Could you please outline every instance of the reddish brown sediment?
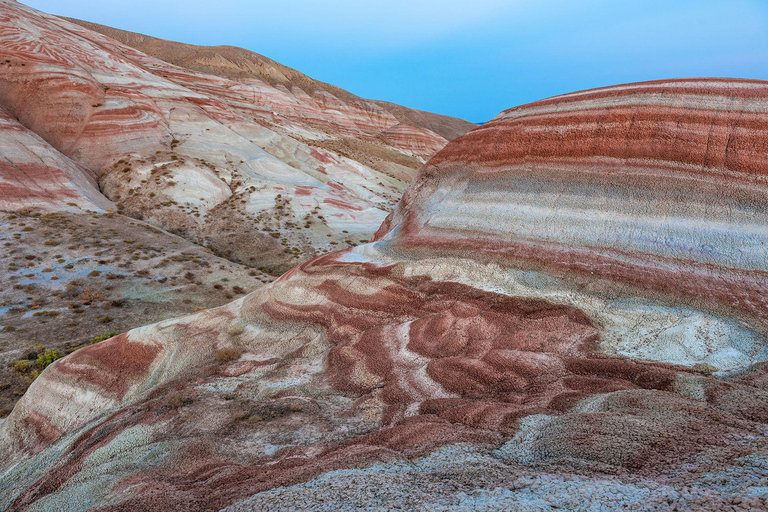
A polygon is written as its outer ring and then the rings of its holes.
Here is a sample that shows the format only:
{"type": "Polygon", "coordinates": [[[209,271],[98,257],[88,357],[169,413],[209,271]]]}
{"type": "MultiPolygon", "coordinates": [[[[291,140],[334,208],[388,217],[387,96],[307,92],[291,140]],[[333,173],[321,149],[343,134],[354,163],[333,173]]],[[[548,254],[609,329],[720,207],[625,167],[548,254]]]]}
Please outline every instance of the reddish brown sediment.
{"type": "Polygon", "coordinates": [[[432,165],[453,161],[482,163],[487,166],[512,165],[524,158],[526,162],[566,158],[579,159],[588,165],[590,157],[615,157],[627,160],[644,159],[731,170],[741,173],[765,174],[767,114],[758,106],[768,98],[764,81],[702,78],[698,79],[678,79],[610,87],[555,97],[505,111],[494,119],[456,142],[432,161],[432,165]]]}
{"type": "Polygon", "coordinates": [[[124,333],[99,344],[84,348],[78,351],[71,357],[55,366],[55,371],[65,375],[70,374],[76,376],[83,385],[95,385],[103,392],[114,395],[121,401],[131,386],[143,380],[149,372],[149,367],[161,350],[158,344],[130,341],[128,334],[124,333]]]}
{"type": "Polygon", "coordinates": [[[32,435],[23,449],[33,452],[58,440],[62,436],[63,432],[52,424],[46,417],[41,415],[33,410],[29,415],[25,417],[23,421],[26,428],[32,435]]]}

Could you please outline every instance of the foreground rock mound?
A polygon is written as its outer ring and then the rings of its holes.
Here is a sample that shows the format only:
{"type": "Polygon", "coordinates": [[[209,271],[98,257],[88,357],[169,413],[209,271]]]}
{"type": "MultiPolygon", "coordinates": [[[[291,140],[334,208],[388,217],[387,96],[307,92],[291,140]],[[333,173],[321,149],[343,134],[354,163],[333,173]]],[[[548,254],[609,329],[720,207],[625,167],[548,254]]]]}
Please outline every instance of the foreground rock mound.
{"type": "Polygon", "coordinates": [[[768,83],[742,80],[690,79],[628,85],[571,94],[513,109],[447,146],[424,168],[372,243],[314,258],[256,292],[220,308],[134,330],[75,353],[49,366],[2,425],[0,504],[18,510],[72,509],[127,510],[133,509],[260,510],[291,507],[324,510],[395,507],[454,509],[588,510],[598,500],[609,509],[766,509],[765,472],[768,462],[767,322],[768,200],[764,137],[768,122],[768,83]]]}
{"type": "MultiPolygon", "coordinates": [[[[418,168],[448,141],[425,126],[465,133],[473,124],[407,109],[390,110],[334,87],[316,82],[296,71],[241,49],[218,50],[226,57],[253,63],[238,74],[207,74],[227,67],[199,71],[194,62],[211,60],[195,46],[175,65],[141,52],[100,33],[55,16],[47,15],[11,0],[0,0],[0,143],[9,147],[23,127],[37,137],[29,153],[40,154],[35,145],[59,155],[44,164],[58,169],[16,184],[30,156],[15,150],[5,156],[11,169],[0,168],[0,184],[5,197],[0,197],[0,205],[39,198],[43,181],[56,182],[55,188],[76,189],[93,200],[94,185],[125,214],[175,232],[234,261],[280,274],[308,257],[367,241],[399,199],[418,168]]],[[[168,59],[187,45],[162,41],[172,49],[159,55],[168,59]]],[[[62,190],[50,190],[51,199],[64,197],[62,190]]],[[[105,209],[110,202],[100,199],[98,206],[105,209]]]]}

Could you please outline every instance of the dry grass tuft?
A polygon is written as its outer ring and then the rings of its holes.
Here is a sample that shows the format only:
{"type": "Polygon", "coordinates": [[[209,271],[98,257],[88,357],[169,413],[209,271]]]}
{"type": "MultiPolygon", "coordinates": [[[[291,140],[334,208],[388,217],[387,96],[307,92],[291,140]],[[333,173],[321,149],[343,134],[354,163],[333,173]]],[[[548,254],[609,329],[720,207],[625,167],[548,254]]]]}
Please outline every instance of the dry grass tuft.
{"type": "Polygon", "coordinates": [[[219,364],[224,364],[228,362],[236,360],[240,358],[242,354],[240,350],[231,347],[217,351],[216,355],[216,359],[219,364]]]}
{"type": "Polygon", "coordinates": [[[184,405],[184,401],[178,394],[174,394],[169,396],[166,401],[166,405],[174,409],[178,409],[184,405]]]}

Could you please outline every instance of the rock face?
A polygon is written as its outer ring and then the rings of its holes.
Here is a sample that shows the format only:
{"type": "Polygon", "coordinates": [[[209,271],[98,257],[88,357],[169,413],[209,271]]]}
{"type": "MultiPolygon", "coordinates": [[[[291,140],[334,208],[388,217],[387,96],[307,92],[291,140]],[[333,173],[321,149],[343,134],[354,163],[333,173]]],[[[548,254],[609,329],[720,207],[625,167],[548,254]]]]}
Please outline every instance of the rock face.
{"type": "Polygon", "coordinates": [[[768,506],[764,484],[768,454],[766,280],[768,189],[765,172],[768,83],[742,80],[687,79],[628,85],[571,94],[513,109],[449,145],[426,165],[372,243],[314,258],[252,294],[220,308],[134,330],[75,353],[49,366],[2,425],[0,506],[21,510],[70,509],[129,510],[157,508],[256,510],[294,507],[324,510],[403,507],[453,509],[593,510],[595,498],[609,509],[762,509],[768,506]]]}
{"type": "MultiPolygon", "coordinates": [[[[0,0],[0,109],[4,125],[16,122],[44,140],[65,162],[57,167],[77,190],[97,186],[121,212],[179,234],[235,261],[258,267],[277,275],[307,257],[367,241],[394,205],[420,165],[447,143],[441,135],[418,125],[405,123],[382,107],[239,48],[217,53],[240,62],[247,56],[262,59],[260,66],[245,66],[243,72],[218,76],[156,59],[104,35],[57,17],[44,14],[10,0],[0,0]]],[[[187,49],[179,65],[211,60],[187,49]]],[[[10,208],[27,204],[17,200],[18,191],[4,201],[10,208]]],[[[93,190],[85,194],[101,208],[110,207],[109,201],[93,199],[93,190]]],[[[188,46],[157,40],[174,48],[166,57],[188,46]]],[[[428,121],[438,127],[439,116],[427,115],[428,121]]],[[[15,174],[2,174],[3,182],[13,182],[15,174]]],[[[448,119],[443,121],[455,132],[458,126],[448,119]]],[[[14,165],[17,152],[4,155],[14,165]]],[[[211,64],[213,71],[229,68],[211,64]]]]}

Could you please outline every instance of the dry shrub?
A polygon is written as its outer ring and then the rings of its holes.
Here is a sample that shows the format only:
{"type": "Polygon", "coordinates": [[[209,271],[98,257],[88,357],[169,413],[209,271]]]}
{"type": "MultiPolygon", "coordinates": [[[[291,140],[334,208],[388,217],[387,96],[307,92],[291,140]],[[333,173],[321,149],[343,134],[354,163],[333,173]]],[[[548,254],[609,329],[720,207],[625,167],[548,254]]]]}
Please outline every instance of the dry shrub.
{"type": "Polygon", "coordinates": [[[228,327],[226,332],[231,336],[237,336],[243,334],[245,330],[244,326],[240,321],[236,321],[231,323],[228,327]]]}
{"type": "Polygon", "coordinates": [[[240,350],[231,347],[219,350],[216,354],[216,359],[219,364],[224,364],[228,362],[236,360],[240,358],[242,354],[240,350]]]}
{"type": "Polygon", "coordinates": [[[98,300],[105,300],[103,296],[88,287],[86,287],[78,297],[82,304],[91,304],[98,300]]]}
{"type": "Polygon", "coordinates": [[[231,419],[234,421],[240,421],[248,419],[251,415],[250,411],[244,410],[237,410],[232,413],[231,419]]]}
{"type": "Polygon", "coordinates": [[[184,401],[182,397],[177,394],[173,394],[168,397],[166,401],[166,405],[174,409],[178,409],[184,405],[184,401]]]}
{"type": "Polygon", "coordinates": [[[14,362],[10,365],[16,372],[20,373],[24,373],[32,366],[32,361],[28,360],[19,360],[14,362]]]}

